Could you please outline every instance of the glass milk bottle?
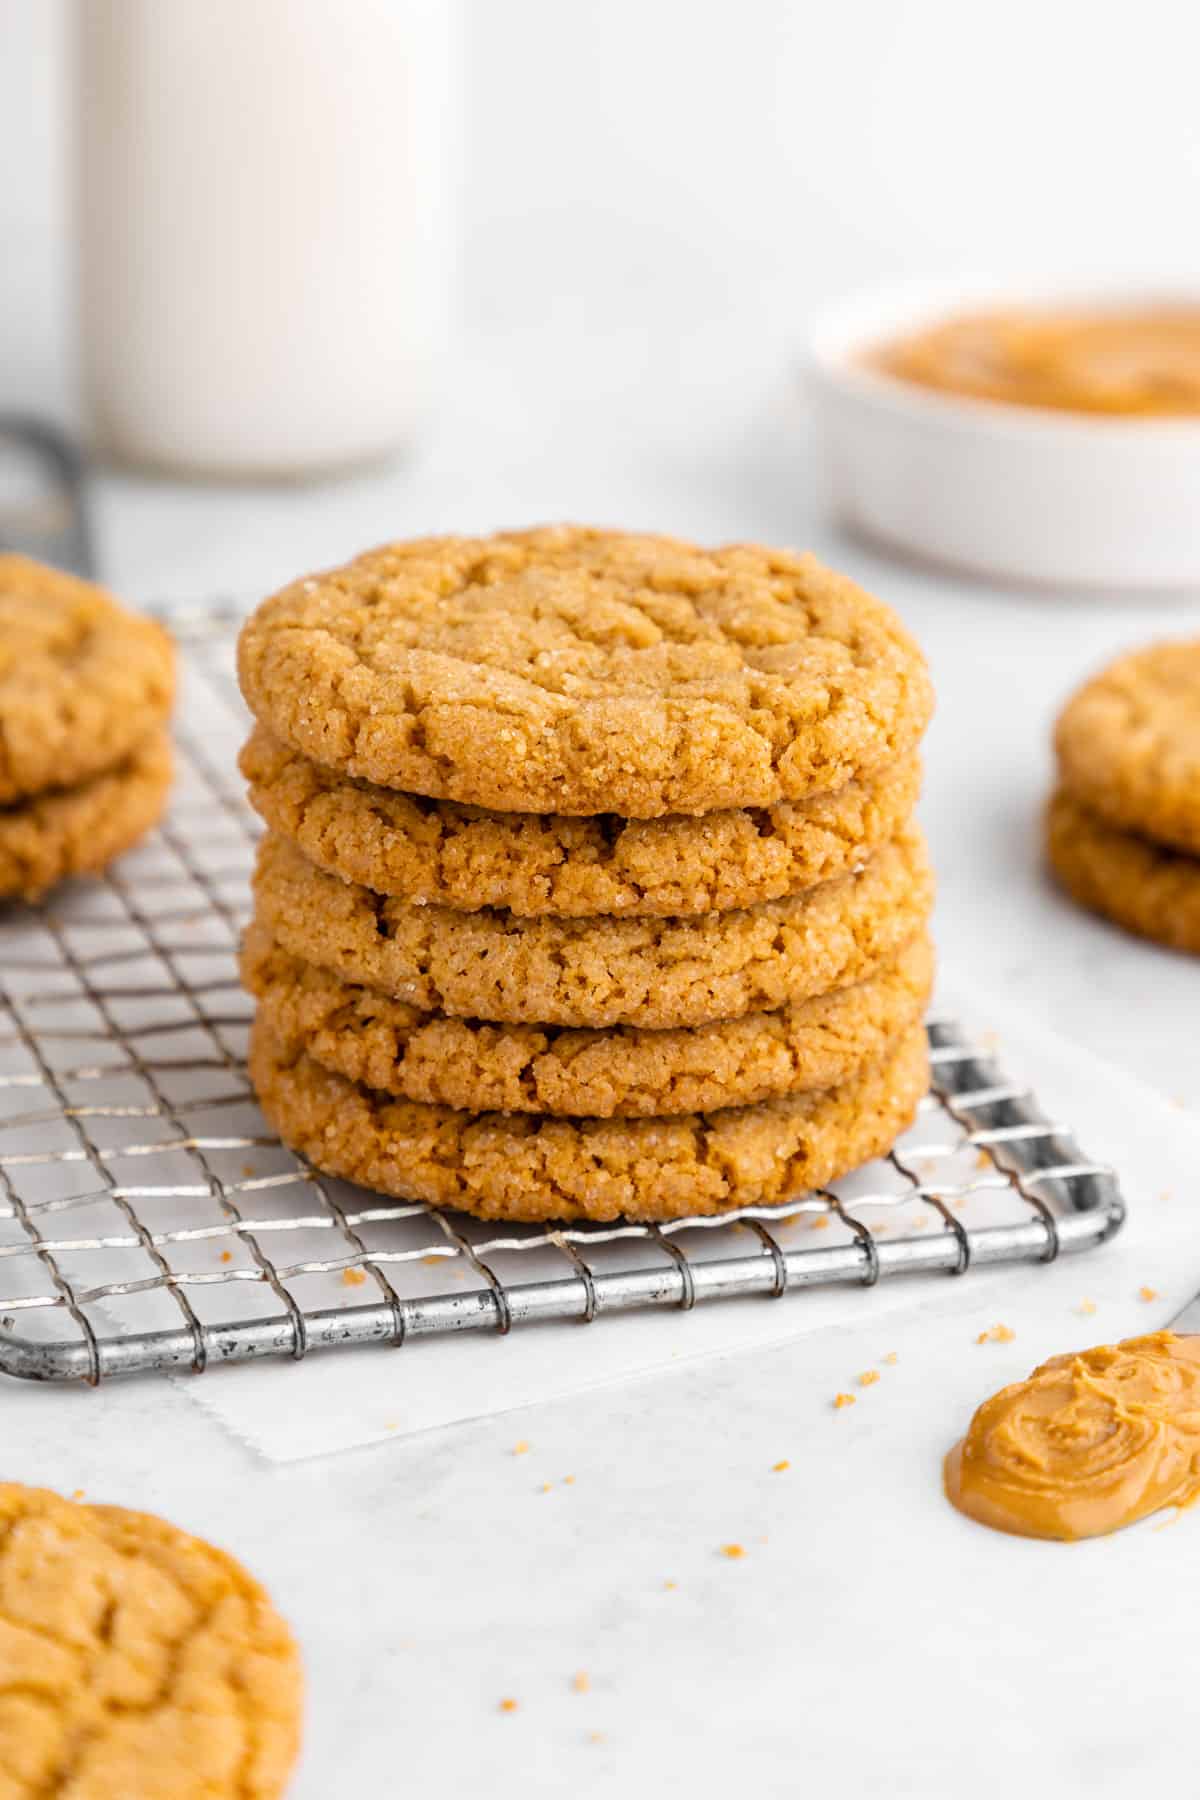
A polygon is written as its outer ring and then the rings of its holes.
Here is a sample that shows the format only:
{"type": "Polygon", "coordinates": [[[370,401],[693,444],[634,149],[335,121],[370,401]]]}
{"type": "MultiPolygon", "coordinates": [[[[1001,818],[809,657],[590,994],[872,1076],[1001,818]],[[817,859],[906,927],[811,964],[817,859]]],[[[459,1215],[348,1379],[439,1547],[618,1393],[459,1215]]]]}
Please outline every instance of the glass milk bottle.
{"type": "Polygon", "coordinates": [[[79,0],[79,325],[85,398],[95,443],[125,461],[180,473],[272,477],[318,473],[380,456],[407,444],[427,408],[448,314],[457,68],[454,0],[79,0]]]}

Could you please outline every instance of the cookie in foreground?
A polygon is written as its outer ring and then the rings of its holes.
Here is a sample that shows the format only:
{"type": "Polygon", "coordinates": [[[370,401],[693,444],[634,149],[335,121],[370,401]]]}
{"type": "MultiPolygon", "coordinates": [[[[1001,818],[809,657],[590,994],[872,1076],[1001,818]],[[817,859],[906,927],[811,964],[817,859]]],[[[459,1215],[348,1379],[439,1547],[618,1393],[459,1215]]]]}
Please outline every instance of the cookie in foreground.
{"type": "Polygon", "coordinates": [[[323,873],[286,840],[268,832],[260,847],[254,885],[257,915],[286,951],[358,985],[372,987],[427,1012],[494,1021],[601,1028],[625,1023],[655,1029],[699,1025],[775,1008],[864,979],[897,952],[926,923],[932,906],[933,884],[924,840],[908,826],[861,869],[796,896],[750,909],[677,918],[520,919],[497,910],[471,913],[406,904],[323,873]]]}
{"type": "Polygon", "coordinates": [[[911,816],[919,795],[921,767],[915,752],[870,776],[850,781],[837,790],[755,811],[739,809],[636,821],[609,812],[588,817],[488,811],[353,780],[309,760],[258,725],[240,754],[251,803],[272,830],[295,843],[310,861],[342,879],[403,900],[469,911],[496,907],[520,916],[672,916],[738,909],[791,895],[849,872],[894,836],[911,816]]]}
{"type": "Polygon", "coordinates": [[[835,1179],[886,1151],[911,1124],[928,1082],[928,1050],[923,1026],[913,1028],[886,1059],[829,1090],[711,1112],[669,1117],[607,1120],[551,1118],[521,1113],[473,1113],[396,1099],[324,1069],[301,1051],[277,1041],[259,1015],[251,1032],[249,1072],[264,1113],[284,1141],[323,1171],[386,1194],[468,1212],[482,1218],[524,1221],[625,1219],[652,1222],[717,1214],[751,1204],[778,1204],[835,1179]]]}
{"type": "Polygon", "coordinates": [[[400,1098],[474,1111],[517,1111],[593,1118],[659,1116],[750,1104],[780,1095],[832,1087],[883,1056],[922,1016],[932,983],[933,954],[927,933],[921,931],[891,960],[862,982],[770,1012],[693,1028],[653,1031],[630,1026],[599,1030],[491,1024],[427,1013],[292,957],[256,922],[246,934],[241,960],[243,983],[256,997],[267,1027],[279,1043],[300,1048],[324,1068],[400,1098]]]}
{"type": "Polygon", "coordinates": [[[932,691],[923,655],[890,609],[812,558],[746,544],[708,550],[675,539],[563,526],[477,538],[443,537],[390,544],[333,571],[296,582],[260,606],[240,634],[239,676],[250,710],[278,737],[321,765],[384,786],[503,811],[567,814],[617,813],[631,819],[761,806],[829,791],[896,762],[914,748],[932,712],[932,691]]]}
{"type": "Polygon", "coordinates": [[[156,1517],[115,1507],[75,1504],[45,1490],[0,1483],[0,1789],[15,1800],[70,1794],[97,1800],[131,1800],[150,1794],[169,1800],[274,1800],[283,1793],[299,1750],[303,1678],[297,1646],[263,1589],[232,1557],[156,1517]]]}

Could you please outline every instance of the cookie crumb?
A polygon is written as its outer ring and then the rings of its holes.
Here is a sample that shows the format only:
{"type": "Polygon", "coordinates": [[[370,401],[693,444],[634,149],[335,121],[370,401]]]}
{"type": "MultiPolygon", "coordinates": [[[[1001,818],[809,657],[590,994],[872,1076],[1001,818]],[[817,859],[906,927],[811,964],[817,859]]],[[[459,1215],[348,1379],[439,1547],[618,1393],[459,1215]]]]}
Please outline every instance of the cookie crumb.
{"type": "Polygon", "coordinates": [[[225,1249],[220,1254],[220,1261],[224,1264],[231,1263],[233,1254],[231,1250],[225,1249]]]}
{"type": "Polygon", "coordinates": [[[511,1453],[515,1456],[526,1454],[530,1448],[529,1441],[521,1439],[514,1445],[511,1453]]]}
{"type": "Polygon", "coordinates": [[[852,1394],[844,1392],[839,1392],[835,1397],[833,1403],[834,1410],[840,1410],[852,1406],[856,1403],[856,1396],[852,1394]]]}
{"type": "Polygon", "coordinates": [[[563,1478],[563,1485],[574,1485],[576,1477],[572,1474],[571,1474],[563,1478]]]}
{"type": "Polygon", "coordinates": [[[811,1225],[811,1229],[816,1230],[828,1229],[830,1222],[829,1216],[826,1214],[814,1218],[811,1225]]]}
{"type": "Polygon", "coordinates": [[[987,1151],[983,1149],[979,1149],[976,1154],[975,1163],[975,1169],[982,1171],[988,1171],[992,1166],[991,1159],[987,1151]]]}
{"type": "Polygon", "coordinates": [[[241,1166],[241,1174],[244,1179],[250,1179],[255,1177],[256,1173],[256,1168],[253,1163],[247,1162],[241,1166]]]}
{"type": "Polygon", "coordinates": [[[664,1580],[663,1586],[665,1590],[675,1590],[679,1587],[676,1580],[668,1578],[664,1580]]]}
{"type": "Polygon", "coordinates": [[[571,1683],[572,1691],[578,1694],[584,1694],[590,1691],[591,1684],[590,1677],[586,1671],[580,1670],[573,1677],[571,1683]]]}
{"type": "Polygon", "coordinates": [[[1084,1298],[1079,1305],[1074,1309],[1078,1315],[1087,1317],[1095,1314],[1097,1310],[1097,1305],[1095,1301],[1089,1298],[1084,1298]]]}
{"type": "Polygon", "coordinates": [[[594,1730],[588,1733],[588,1742],[598,1745],[605,1743],[605,1733],[594,1730]]]}
{"type": "Polygon", "coordinates": [[[399,1429],[399,1422],[395,1420],[389,1420],[384,1422],[384,1429],[390,1432],[395,1431],[399,1429]]]}
{"type": "Polygon", "coordinates": [[[743,1558],[746,1554],[744,1547],[738,1543],[728,1543],[720,1546],[720,1554],[727,1559],[734,1560],[743,1558]]]}
{"type": "Polygon", "coordinates": [[[886,1365],[893,1366],[898,1363],[898,1353],[892,1351],[885,1354],[882,1360],[886,1365]]]}
{"type": "Polygon", "coordinates": [[[356,1287],[364,1284],[367,1278],[364,1270],[348,1266],[342,1273],[341,1280],[343,1285],[349,1287],[356,1287]]]}
{"type": "Polygon", "coordinates": [[[86,1491],[82,1488],[76,1488],[71,1495],[71,1499],[75,1501],[80,1501],[84,1499],[86,1491]]]}
{"type": "Polygon", "coordinates": [[[1140,1300],[1147,1303],[1155,1301],[1160,1297],[1157,1290],[1147,1285],[1142,1285],[1139,1290],[1139,1296],[1140,1300]]]}
{"type": "Polygon", "coordinates": [[[857,1378],[859,1386],[868,1387],[875,1384],[881,1379],[878,1370],[866,1370],[859,1374],[857,1378]]]}
{"type": "Polygon", "coordinates": [[[1015,1332],[1008,1326],[1004,1324],[997,1324],[978,1334],[975,1342],[981,1345],[990,1343],[1007,1344],[1015,1339],[1015,1332]]]}
{"type": "Polygon", "coordinates": [[[510,1714],[515,1713],[518,1709],[518,1702],[515,1698],[509,1697],[505,1697],[500,1700],[498,1704],[498,1709],[501,1713],[510,1714]]]}
{"type": "Polygon", "coordinates": [[[772,1465],[772,1472],[782,1472],[787,1471],[790,1467],[790,1461],[787,1459],[783,1459],[772,1465]]]}

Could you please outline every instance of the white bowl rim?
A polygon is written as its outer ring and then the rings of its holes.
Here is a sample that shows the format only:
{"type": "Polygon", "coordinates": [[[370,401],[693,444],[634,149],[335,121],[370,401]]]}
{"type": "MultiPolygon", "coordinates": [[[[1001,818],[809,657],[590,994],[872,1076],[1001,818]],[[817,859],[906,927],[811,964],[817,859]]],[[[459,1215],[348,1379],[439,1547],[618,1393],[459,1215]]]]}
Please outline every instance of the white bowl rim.
{"type": "Polygon", "coordinates": [[[1026,406],[926,388],[879,370],[860,360],[863,352],[904,331],[935,323],[970,305],[1083,304],[1110,307],[1186,302],[1200,308],[1200,284],[1172,276],[1161,280],[1066,277],[1022,281],[1012,277],[964,276],[943,280],[913,279],[862,290],[819,311],[808,329],[809,372],[819,380],[912,418],[974,432],[1077,444],[1081,437],[1114,445],[1200,449],[1200,417],[1110,417],[1026,406]]]}

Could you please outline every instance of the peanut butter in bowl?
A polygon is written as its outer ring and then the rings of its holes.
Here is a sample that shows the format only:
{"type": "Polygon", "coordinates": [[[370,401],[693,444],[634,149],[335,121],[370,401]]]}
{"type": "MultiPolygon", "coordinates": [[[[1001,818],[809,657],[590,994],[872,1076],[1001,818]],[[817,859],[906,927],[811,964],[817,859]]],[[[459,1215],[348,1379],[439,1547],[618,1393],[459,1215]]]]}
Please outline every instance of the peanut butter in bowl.
{"type": "Polygon", "coordinates": [[[982,1523],[1011,1534],[1069,1541],[1107,1534],[1169,1506],[1184,1507],[1200,1497],[1200,1337],[1164,1331],[1050,1359],[1025,1380],[1002,1389],[976,1411],[965,1438],[947,1455],[944,1472],[946,1495],[960,1511],[982,1523]]]}
{"type": "Polygon", "coordinates": [[[1052,411],[1131,419],[1200,418],[1200,303],[1183,303],[1059,308],[1019,307],[961,312],[891,339],[865,352],[864,365],[915,386],[945,394],[1052,411]]]}

